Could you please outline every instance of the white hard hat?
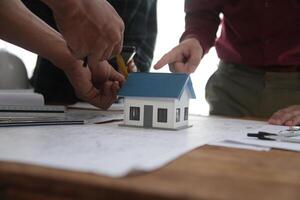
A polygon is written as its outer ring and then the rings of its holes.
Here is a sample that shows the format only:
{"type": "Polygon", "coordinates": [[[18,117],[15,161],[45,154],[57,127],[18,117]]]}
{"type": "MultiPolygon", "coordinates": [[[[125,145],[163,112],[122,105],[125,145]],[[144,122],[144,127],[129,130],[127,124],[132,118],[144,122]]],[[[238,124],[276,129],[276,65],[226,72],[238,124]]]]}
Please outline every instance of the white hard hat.
{"type": "Polygon", "coordinates": [[[26,68],[22,60],[16,56],[4,50],[0,50],[0,89],[28,89],[29,87],[29,81],[26,68]]]}

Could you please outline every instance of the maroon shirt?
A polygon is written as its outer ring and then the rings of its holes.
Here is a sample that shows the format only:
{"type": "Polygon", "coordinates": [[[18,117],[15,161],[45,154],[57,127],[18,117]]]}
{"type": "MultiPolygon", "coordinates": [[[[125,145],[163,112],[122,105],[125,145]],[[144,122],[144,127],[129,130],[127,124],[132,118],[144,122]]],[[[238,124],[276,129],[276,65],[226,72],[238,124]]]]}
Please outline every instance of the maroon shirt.
{"type": "Polygon", "coordinates": [[[206,54],[210,48],[215,45],[219,58],[225,61],[234,63],[258,66],[277,65],[295,65],[300,64],[300,0],[185,0],[186,24],[186,30],[183,35],[182,39],[189,37],[196,37],[200,42],[206,54]],[[216,38],[216,32],[221,22],[222,29],[220,38],[216,38]],[[224,17],[220,20],[220,13],[223,13],[224,17]]]}

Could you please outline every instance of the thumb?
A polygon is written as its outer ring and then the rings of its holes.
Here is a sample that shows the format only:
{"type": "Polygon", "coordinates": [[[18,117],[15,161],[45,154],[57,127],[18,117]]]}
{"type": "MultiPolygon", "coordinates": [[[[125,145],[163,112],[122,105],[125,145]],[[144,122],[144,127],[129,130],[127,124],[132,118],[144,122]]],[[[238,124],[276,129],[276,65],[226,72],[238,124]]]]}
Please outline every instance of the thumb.
{"type": "Polygon", "coordinates": [[[124,76],[116,71],[107,61],[105,61],[98,63],[98,66],[96,67],[90,67],[92,74],[94,78],[99,79],[104,81],[108,80],[115,81],[124,81],[124,76]]]}
{"type": "Polygon", "coordinates": [[[125,77],[120,73],[116,71],[112,66],[111,69],[109,77],[109,80],[114,81],[124,82],[125,81],[125,77]]]}

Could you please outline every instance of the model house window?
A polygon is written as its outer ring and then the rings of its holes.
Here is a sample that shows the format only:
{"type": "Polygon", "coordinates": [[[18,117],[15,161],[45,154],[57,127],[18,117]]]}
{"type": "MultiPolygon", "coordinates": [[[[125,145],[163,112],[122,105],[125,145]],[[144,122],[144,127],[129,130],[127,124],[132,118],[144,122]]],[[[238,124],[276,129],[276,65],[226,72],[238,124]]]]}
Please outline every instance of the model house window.
{"type": "Polygon", "coordinates": [[[180,122],[180,108],[177,108],[176,111],[176,122],[180,122]]]}
{"type": "Polygon", "coordinates": [[[165,109],[158,109],[158,115],[157,119],[158,117],[157,121],[163,123],[167,123],[167,111],[169,110],[165,109]]]}
{"type": "Polygon", "coordinates": [[[140,119],[140,108],[138,107],[130,107],[130,120],[137,121],[141,120],[140,119]]]}
{"type": "Polygon", "coordinates": [[[188,120],[188,116],[189,112],[188,107],[185,107],[184,112],[184,119],[185,121],[188,120]]]}

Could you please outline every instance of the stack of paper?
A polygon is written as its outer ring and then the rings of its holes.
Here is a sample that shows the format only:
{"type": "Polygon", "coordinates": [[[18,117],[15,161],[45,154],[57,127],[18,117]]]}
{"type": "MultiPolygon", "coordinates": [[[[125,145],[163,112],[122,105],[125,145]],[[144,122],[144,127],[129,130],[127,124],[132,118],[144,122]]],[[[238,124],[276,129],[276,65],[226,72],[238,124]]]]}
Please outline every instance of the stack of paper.
{"type": "Polygon", "coordinates": [[[68,118],[65,114],[66,109],[65,106],[59,106],[45,105],[43,95],[35,93],[31,90],[0,90],[0,127],[15,126],[49,125],[64,124],[83,124],[84,120],[75,120],[68,118]]]}

